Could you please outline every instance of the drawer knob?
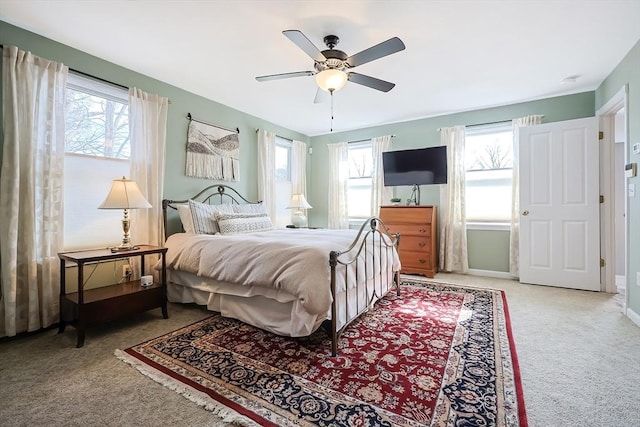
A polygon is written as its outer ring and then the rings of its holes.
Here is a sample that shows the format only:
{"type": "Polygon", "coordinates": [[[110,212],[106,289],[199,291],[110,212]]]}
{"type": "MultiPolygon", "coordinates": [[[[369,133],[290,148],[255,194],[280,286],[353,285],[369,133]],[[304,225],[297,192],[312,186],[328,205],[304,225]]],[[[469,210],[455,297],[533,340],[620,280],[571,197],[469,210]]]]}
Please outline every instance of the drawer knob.
{"type": "Polygon", "coordinates": [[[424,229],[419,229],[419,232],[424,233],[427,231],[424,229]]]}
{"type": "Polygon", "coordinates": [[[425,243],[424,242],[420,242],[419,241],[418,246],[423,247],[425,246],[425,243]]]}
{"type": "Polygon", "coordinates": [[[422,264],[426,263],[426,260],[424,259],[419,259],[419,262],[422,264]]]}

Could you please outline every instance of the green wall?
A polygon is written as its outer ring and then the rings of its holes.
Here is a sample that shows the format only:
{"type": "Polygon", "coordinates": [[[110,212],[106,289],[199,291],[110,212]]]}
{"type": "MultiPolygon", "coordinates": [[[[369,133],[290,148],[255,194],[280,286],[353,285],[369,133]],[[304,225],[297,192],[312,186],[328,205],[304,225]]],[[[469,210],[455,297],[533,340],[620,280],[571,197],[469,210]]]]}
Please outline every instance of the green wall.
{"type": "MultiPolygon", "coordinates": [[[[184,175],[187,121],[185,117],[189,111],[194,117],[225,127],[240,129],[241,180],[230,184],[251,199],[257,199],[257,157],[255,128],[266,128],[281,136],[310,143],[313,151],[308,164],[308,199],[314,208],[309,211],[310,226],[327,226],[327,201],[326,188],[328,181],[328,143],[355,141],[388,134],[396,135],[392,143],[393,149],[406,149],[440,145],[438,128],[459,125],[470,125],[507,120],[531,114],[543,114],[545,123],[590,116],[627,82],[630,88],[630,142],[640,142],[640,45],[636,45],[596,92],[588,92],[468,112],[435,117],[313,137],[306,136],[119,66],[6,23],[0,20],[0,44],[14,45],[40,56],[64,63],[73,69],[129,87],[138,87],[145,91],[162,95],[170,98],[167,132],[167,157],[164,195],[168,198],[179,198],[195,193],[206,185],[218,182],[188,177],[184,175]]],[[[470,267],[474,269],[500,271],[508,271],[508,231],[469,230],[468,234],[470,267]]],[[[630,269],[628,277],[633,277],[640,268],[640,225],[633,225],[633,219],[639,216],[640,202],[635,198],[630,200],[630,269]]],[[[421,204],[439,204],[439,186],[421,186],[421,204]]],[[[630,287],[631,307],[640,314],[640,287],[630,287]]],[[[398,187],[393,190],[398,197],[408,198],[410,187],[398,187]]],[[[638,161],[637,155],[631,155],[631,161],[638,161]]]]}
{"type": "MultiPolygon", "coordinates": [[[[311,157],[308,184],[309,201],[313,208],[309,213],[309,223],[314,226],[327,226],[327,208],[328,200],[326,190],[328,179],[328,143],[356,141],[389,134],[395,135],[392,141],[392,150],[417,148],[440,145],[440,137],[439,128],[460,125],[470,125],[509,120],[533,114],[543,114],[545,123],[593,116],[595,112],[594,105],[594,92],[584,92],[579,94],[557,97],[493,108],[398,123],[345,132],[323,135],[310,138],[313,153],[311,157]]],[[[468,235],[469,266],[473,269],[507,272],[509,263],[509,233],[504,231],[469,230],[468,235]]],[[[421,205],[439,205],[439,185],[421,186],[421,205]]],[[[395,196],[405,199],[410,195],[411,187],[394,187],[395,196]]]]}
{"type": "Polygon", "coordinates": [[[189,113],[194,117],[227,128],[240,130],[240,181],[227,183],[252,200],[257,200],[257,136],[255,130],[259,128],[271,130],[283,137],[308,142],[310,138],[306,136],[178,88],[127,69],[22,29],[0,21],[0,43],[6,46],[13,45],[42,57],[63,63],[73,69],[128,87],[136,87],[148,92],[170,98],[167,127],[166,168],[164,186],[164,194],[166,198],[183,198],[189,195],[194,195],[207,185],[220,182],[185,176],[186,140],[188,121],[185,116],[189,113]]]}
{"type": "MultiPolygon", "coordinates": [[[[631,152],[631,146],[636,143],[640,143],[640,42],[639,40],[622,61],[605,80],[596,91],[595,106],[596,111],[600,108],[620,90],[624,85],[628,85],[628,109],[627,113],[628,121],[629,152],[627,154],[630,163],[640,163],[640,155],[631,152]]],[[[636,276],[640,270],[640,197],[627,197],[628,203],[628,244],[629,262],[627,268],[627,289],[629,301],[628,307],[634,312],[636,316],[640,316],[640,288],[636,282],[636,276]]],[[[627,184],[636,184],[636,193],[640,187],[640,178],[636,176],[627,180],[627,184]]]]}

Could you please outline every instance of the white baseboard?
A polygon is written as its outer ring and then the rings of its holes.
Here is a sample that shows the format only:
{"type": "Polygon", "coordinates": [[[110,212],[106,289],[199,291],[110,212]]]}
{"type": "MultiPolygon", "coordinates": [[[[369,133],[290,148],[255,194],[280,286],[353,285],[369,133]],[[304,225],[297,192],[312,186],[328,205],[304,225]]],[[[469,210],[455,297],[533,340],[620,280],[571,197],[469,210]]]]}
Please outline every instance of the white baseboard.
{"type": "Polygon", "coordinates": [[[467,274],[471,275],[489,277],[499,278],[504,279],[515,280],[517,279],[508,272],[506,272],[487,270],[473,269],[469,269],[467,274]]]}
{"type": "Polygon", "coordinates": [[[627,317],[628,317],[638,326],[640,326],[640,315],[629,308],[628,307],[626,311],[627,317]]]}

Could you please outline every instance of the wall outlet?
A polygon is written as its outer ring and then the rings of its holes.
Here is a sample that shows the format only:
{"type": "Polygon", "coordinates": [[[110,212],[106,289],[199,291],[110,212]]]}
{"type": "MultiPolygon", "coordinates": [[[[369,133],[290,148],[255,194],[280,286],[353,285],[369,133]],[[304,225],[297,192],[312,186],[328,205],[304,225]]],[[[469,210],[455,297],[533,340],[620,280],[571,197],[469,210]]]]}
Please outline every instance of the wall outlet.
{"type": "Polygon", "coordinates": [[[636,281],[637,286],[640,286],[640,272],[637,272],[637,276],[636,281]]]}
{"type": "Polygon", "coordinates": [[[130,278],[132,275],[132,269],[130,265],[126,264],[127,265],[123,265],[122,277],[126,279],[130,278]]]}

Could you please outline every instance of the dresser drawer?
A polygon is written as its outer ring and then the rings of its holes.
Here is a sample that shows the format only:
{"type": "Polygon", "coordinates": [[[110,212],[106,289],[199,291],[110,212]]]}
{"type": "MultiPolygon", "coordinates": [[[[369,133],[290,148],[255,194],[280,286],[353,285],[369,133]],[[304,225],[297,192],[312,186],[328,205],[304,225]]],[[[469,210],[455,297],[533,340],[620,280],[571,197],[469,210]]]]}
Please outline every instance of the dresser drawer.
{"type": "Polygon", "coordinates": [[[434,214],[434,208],[431,206],[409,206],[405,207],[401,206],[395,207],[383,206],[380,210],[380,218],[386,223],[398,223],[421,224],[429,224],[432,222],[434,214]]]}
{"type": "Polygon", "coordinates": [[[403,236],[420,236],[431,237],[431,227],[427,225],[421,225],[399,224],[390,224],[384,223],[389,229],[392,234],[400,233],[401,237],[401,243],[403,240],[403,236]]]}
{"type": "Polygon", "coordinates": [[[433,269],[434,267],[431,260],[432,256],[428,253],[424,252],[412,251],[408,251],[402,250],[402,241],[401,243],[400,255],[402,266],[402,271],[408,271],[418,269],[433,269]]]}
{"type": "Polygon", "coordinates": [[[400,242],[400,249],[402,250],[420,252],[425,252],[425,256],[431,256],[427,254],[431,253],[431,246],[432,244],[430,236],[423,236],[401,235],[400,242]]]}

